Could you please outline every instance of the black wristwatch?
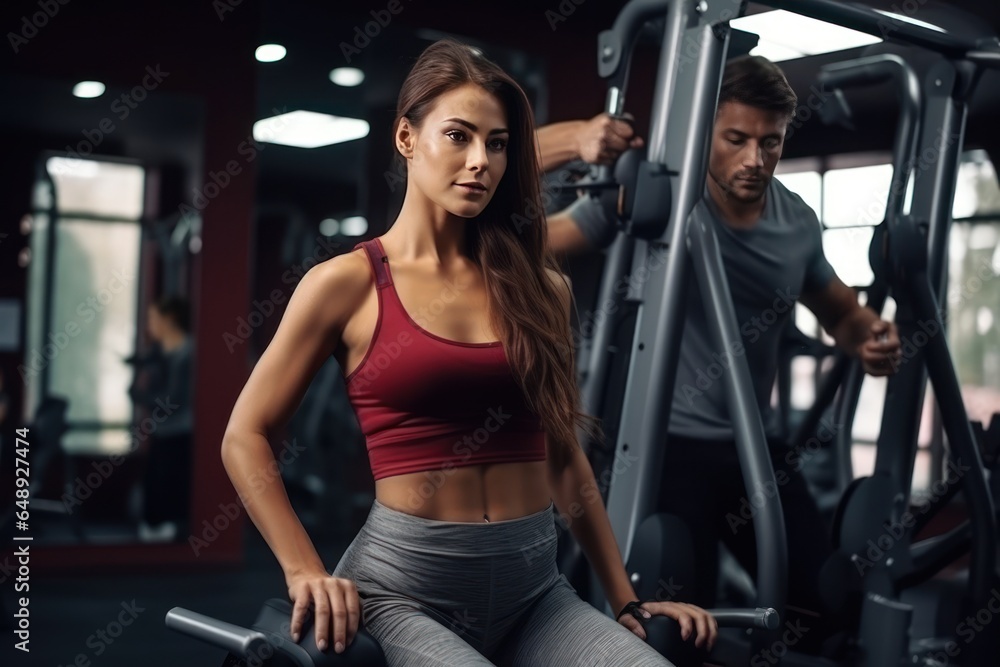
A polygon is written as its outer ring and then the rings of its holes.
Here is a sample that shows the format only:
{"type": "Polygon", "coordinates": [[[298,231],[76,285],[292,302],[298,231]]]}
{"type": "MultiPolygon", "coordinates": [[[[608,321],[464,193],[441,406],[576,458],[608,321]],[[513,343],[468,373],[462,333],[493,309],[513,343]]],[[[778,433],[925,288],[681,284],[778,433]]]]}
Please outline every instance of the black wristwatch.
{"type": "Polygon", "coordinates": [[[639,621],[646,620],[644,616],[642,616],[642,610],[638,607],[645,602],[634,600],[624,605],[620,612],[616,615],[616,620],[619,620],[624,613],[629,613],[639,621]]]}

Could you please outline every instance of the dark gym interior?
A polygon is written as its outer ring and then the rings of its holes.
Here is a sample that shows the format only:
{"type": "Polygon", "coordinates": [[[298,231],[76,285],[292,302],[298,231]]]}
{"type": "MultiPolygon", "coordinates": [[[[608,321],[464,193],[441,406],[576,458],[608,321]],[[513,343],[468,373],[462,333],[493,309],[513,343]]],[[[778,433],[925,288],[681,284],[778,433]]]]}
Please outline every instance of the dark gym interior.
{"type": "MultiPolygon", "coordinates": [[[[0,127],[3,131],[0,210],[0,534],[0,665],[220,665],[228,651],[167,628],[163,617],[175,606],[248,627],[265,600],[288,597],[280,566],[243,508],[223,465],[219,449],[236,399],[279,325],[289,299],[306,270],[388,230],[402,205],[391,135],[399,87],[423,48],[449,37],[481,49],[523,87],[539,125],[590,119],[606,110],[608,83],[598,73],[598,39],[628,3],[623,0],[555,0],[479,3],[364,0],[350,3],[291,0],[148,1],[16,0],[0,7],[5,42],[0,63],[0,127]],[[183,297],[189,309],[191,454],[177,482],[184,509],[163,533],[144,520],[152,452],[144,434],[158,404],[143,400],[143,370],[157,334],[152,311],[164,294],[183,297]],[[298,110],[364,120],[368,131],[359,139],[312,148],[270,142],[257,122],[298,110]],[[17,540],[18,466],[31,462],[30,541],[17,540]],[[14,614],[29,596],[30,653],[14,648],[25,622],[14,614]],[[335,67],[364,72],[360,85],[339,85],[330,80],[335,67]],[[259,46],[271,44],[286,50],[274,63],[254,58],[259,46]],[[80,82],[103,83],[97,96],[80,97],[80,82]],[[17,556],[30,543],[29,576],[17,556]],[[74,199],[53,204],[49,192],[74,199]]],[[[948,290],[968,286],[977,274],[982,285],[947,302],[948,344],[963,406],[987,468],[1000,458],[1000,282],[1000,211],[1000,132],[999,3],[976,0],[869,0],[843,4],[894,12],[984,43],[983,68],[969,97],[946,240],[948,290]]],[[[779,60],[804,112],[796,116],[775,176],[819,213],[827,256],[843,282],[862,291],[873,279],[868,246],[886,208],[870,202],[889,186],[899,114],[891,83],[842,90],[850,117],[821,118],[834,108],[816,82],[820,68],[862,56],[896,54],[924,80],[941,55],[888,38],[867,45],[779,60]]],[[[328,567],[333,568],[366,520],[375,492],[363,435],[347,401],[341,371],[332,358],[321,369],[283,433],[270,434],[279,475],[295,510],[328,567]]],[[[872,472],[884,422],[885,381],[865,379],[845,446],[848,480],[827,447],[804,470],[821,509],[831,521],[845,485],[872,472]]],[[[935,388],[918,399],[912,486],[913,499],[930,496],[947,476],[950,446],[935,388]]],[[[625,107],[639,136],[649,139],[665,20],[648,21],[633,51],[625,107]]],[[[788,390],[783,417],[793,429],[817,399],[833,358],[799,352],[782,356],[778,374],[788,390]]],[[[572,283],[578,327],[598,301],[612,251],[600,250],[560,259],[572,283]]],[[[921,538],[946,535],[969,517],[966,496],[959,494],[922,526],[921,538]]],[[[969,551],[952,556],[912,603],[967,575],[969,551]]],[[[805,311],[793,319],[806,349],[831,343],[805,311]]],[[[751,52],[759,36],[733,25],[728,56],[751,52]]],[[[952,628],[963,617],[942,605],[921,628],[952,628]]],[[[753,600],[747,573],[731,568],[733,601],[753,600]]],[[[743,16],[764,15],[772,6],[724,0],[743,16]]],[[[624,366],[608,385],[624,387],[624,366]]]]}

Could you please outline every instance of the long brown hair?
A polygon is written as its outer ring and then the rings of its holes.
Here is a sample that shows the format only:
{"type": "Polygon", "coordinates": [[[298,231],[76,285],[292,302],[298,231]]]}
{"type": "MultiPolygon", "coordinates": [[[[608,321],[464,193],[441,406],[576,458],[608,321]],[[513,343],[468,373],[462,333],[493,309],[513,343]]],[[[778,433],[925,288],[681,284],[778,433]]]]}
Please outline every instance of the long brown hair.
{"type": "Polygon", "coordinates": [[[526,94],[514,80],[478,50],[446,38],[431,45],[420,55],[402,86],[398,100],[393,137],[403,116],[418,130],[439,96],[465,84],[476,84],[497,97],[506,110],[510,137],[507,147],[508,165],[491,201],[480,215],[469,221],[466,236],[466,254],[483,272],[491,324],[498,334],[530,409],[540,417],[550,445],[550,465],[559,472],[565,468],[578,445],[576,426],[580,426],[595,440],[603,438],[598,419],[580,411],[572,333],[560,298],[545,269],[562,273],[548,245],[536,150],[534,119],[526,94]]]}

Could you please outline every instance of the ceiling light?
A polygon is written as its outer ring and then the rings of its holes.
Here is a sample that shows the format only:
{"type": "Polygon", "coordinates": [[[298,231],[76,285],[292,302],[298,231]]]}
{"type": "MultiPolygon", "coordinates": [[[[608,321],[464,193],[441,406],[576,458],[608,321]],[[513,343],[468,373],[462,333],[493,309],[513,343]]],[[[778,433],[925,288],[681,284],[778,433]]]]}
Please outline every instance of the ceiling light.
{"type": "Polygon", "coordinates": [[[751,55],[764,57],[773,62],[785,61],[803,57],[807,54],[790,48],[761,39],[757,45],[748,53],[751,55]]]}
{"type": "Polygon", "coordinates": [[[105,92],[105,86],[103,83],[96,81],[81,81],[74,86],[73,91],[73,95],[82,98],[97,98],[105,92]]]}
{"type": "Polygon", "coordinates": [[[91,178],[97,176],[99,169],[99,165],[97,161],[63,157],[52,157],[47,160],[46,165],[50,174],[54,176],[65,176],[75,178],[91,178]]]}
{"type": "Polygon", "coordinates": [[[365,217],[361,216],[350,216],[341,221],[340,230],[345,236],[360,236],[366,233],[368,227],[368,223],[365,217]]]}
{"type": "Polygon", "coordinates": [[[261,62],[275,62],[284,58],[286,54],[286,50],[284,46],[277,44],[265,44],[257,47],[255,54],[256,59],[261,62]]]}
{"type": "Polygon", "coordinates": [[[758,46],[751,50],[751,55],[761,55],[773,61],[779,61],[849,49],[882,42],[880,38],[823,21],[803,16],[783,10],[775,10],[731,20],[730,25],[735,28],[758,35],[760,39],[758,46]]]}
{"type": "Polygon", "coordinates": [[[364,120],[300,110],[260,120],[254,123],[253,134],[255,140],[277,144],[307,148],[314,148],[362,138],[369,134],[369,124],[364,120]]]}
{"type": "Polygon", "coordinates": [[[364,74],[362,70],[351,67],[341,67],[332,70],[329,75],[330,80],[334,83],[341,86],[350,87],[356,86],[363,82],[364,78],[364,74]]]}
{"type": "Polygon", "coordinates": [[[339,231],[339,222],[333,218],[326,218],[320,222],[319,227],[320,233],[328,237],[332,237],[337,235],[339,231]]]}

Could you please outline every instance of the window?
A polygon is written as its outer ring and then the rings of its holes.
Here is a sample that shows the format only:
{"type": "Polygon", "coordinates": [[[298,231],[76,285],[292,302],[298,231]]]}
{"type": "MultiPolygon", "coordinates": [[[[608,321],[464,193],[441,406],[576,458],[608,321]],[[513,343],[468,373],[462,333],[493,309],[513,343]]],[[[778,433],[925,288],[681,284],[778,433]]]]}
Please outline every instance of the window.
{"type": "Polygon", "coordinates": [[[43,160],[44,175],[35,188],[28,293],[28,345],[25,367],[31,370],[27,376],[29,417],[45,395],[56,394],[69,400],[67,419],[70,429],[62,439],[66,452],[92,454],[125,452],[130,444],[127,427],[132,417],[132,403],[128,392],[133,370],[124,360],[135,352],[142,211],[145,173],[143,167],[117,162],[49,156],[43,160]]]}
{"type": "MultiPolygon", "coordinates": [[[[948,340],[970,419],[988,422],[993,413],[1000,412],[1000,324],[996,308],[1000,300],[1000,189],[994,169],[984,150],[964,153],[958,176],[949,243],[948,340]]],[[[874,278],[868,258],[873,228],[884,219],[892,171],[890,163],[825,170],[818,169],[780,174],[776,176],[816,211],[824,227],[824,252],[840,279],[857,289],[869,286],[874,278]]],[[[880,429],[887,379],[865,377],[853,428],[855,475],[868,475],[874,467],[874,443],[880,429]]],[[[923,412],[918,443],[922,450],[918,452],[914,480],[914,490],[926,489],[931,480],[931,458],[927,449],[932,441],[934,403],[929,389],[923,412]]],[[[816,365],[812,359],[798,358],[792,363],[792,408],[806,409],[815,397],[816,365]]],[[[806,334],[831,342],[810,311],[800,304],[796,306],[795,325],[806,334]]],[[[890,297],[883,310],[883,318],[893,319],[896,305],[890,297]]]]}
{"type": "Polygon", "coordinates": [[[970,419],[988,424],[993,414],[1000,412],[1000,327],[998,307],[1000,303],[1000,191],[995,170],[984,151],[973,151],[965,156],[959,170],[954,209],[956,220],[951,227],[949,243],[947,307],[948,317],[948,340],[970,419]]]}

